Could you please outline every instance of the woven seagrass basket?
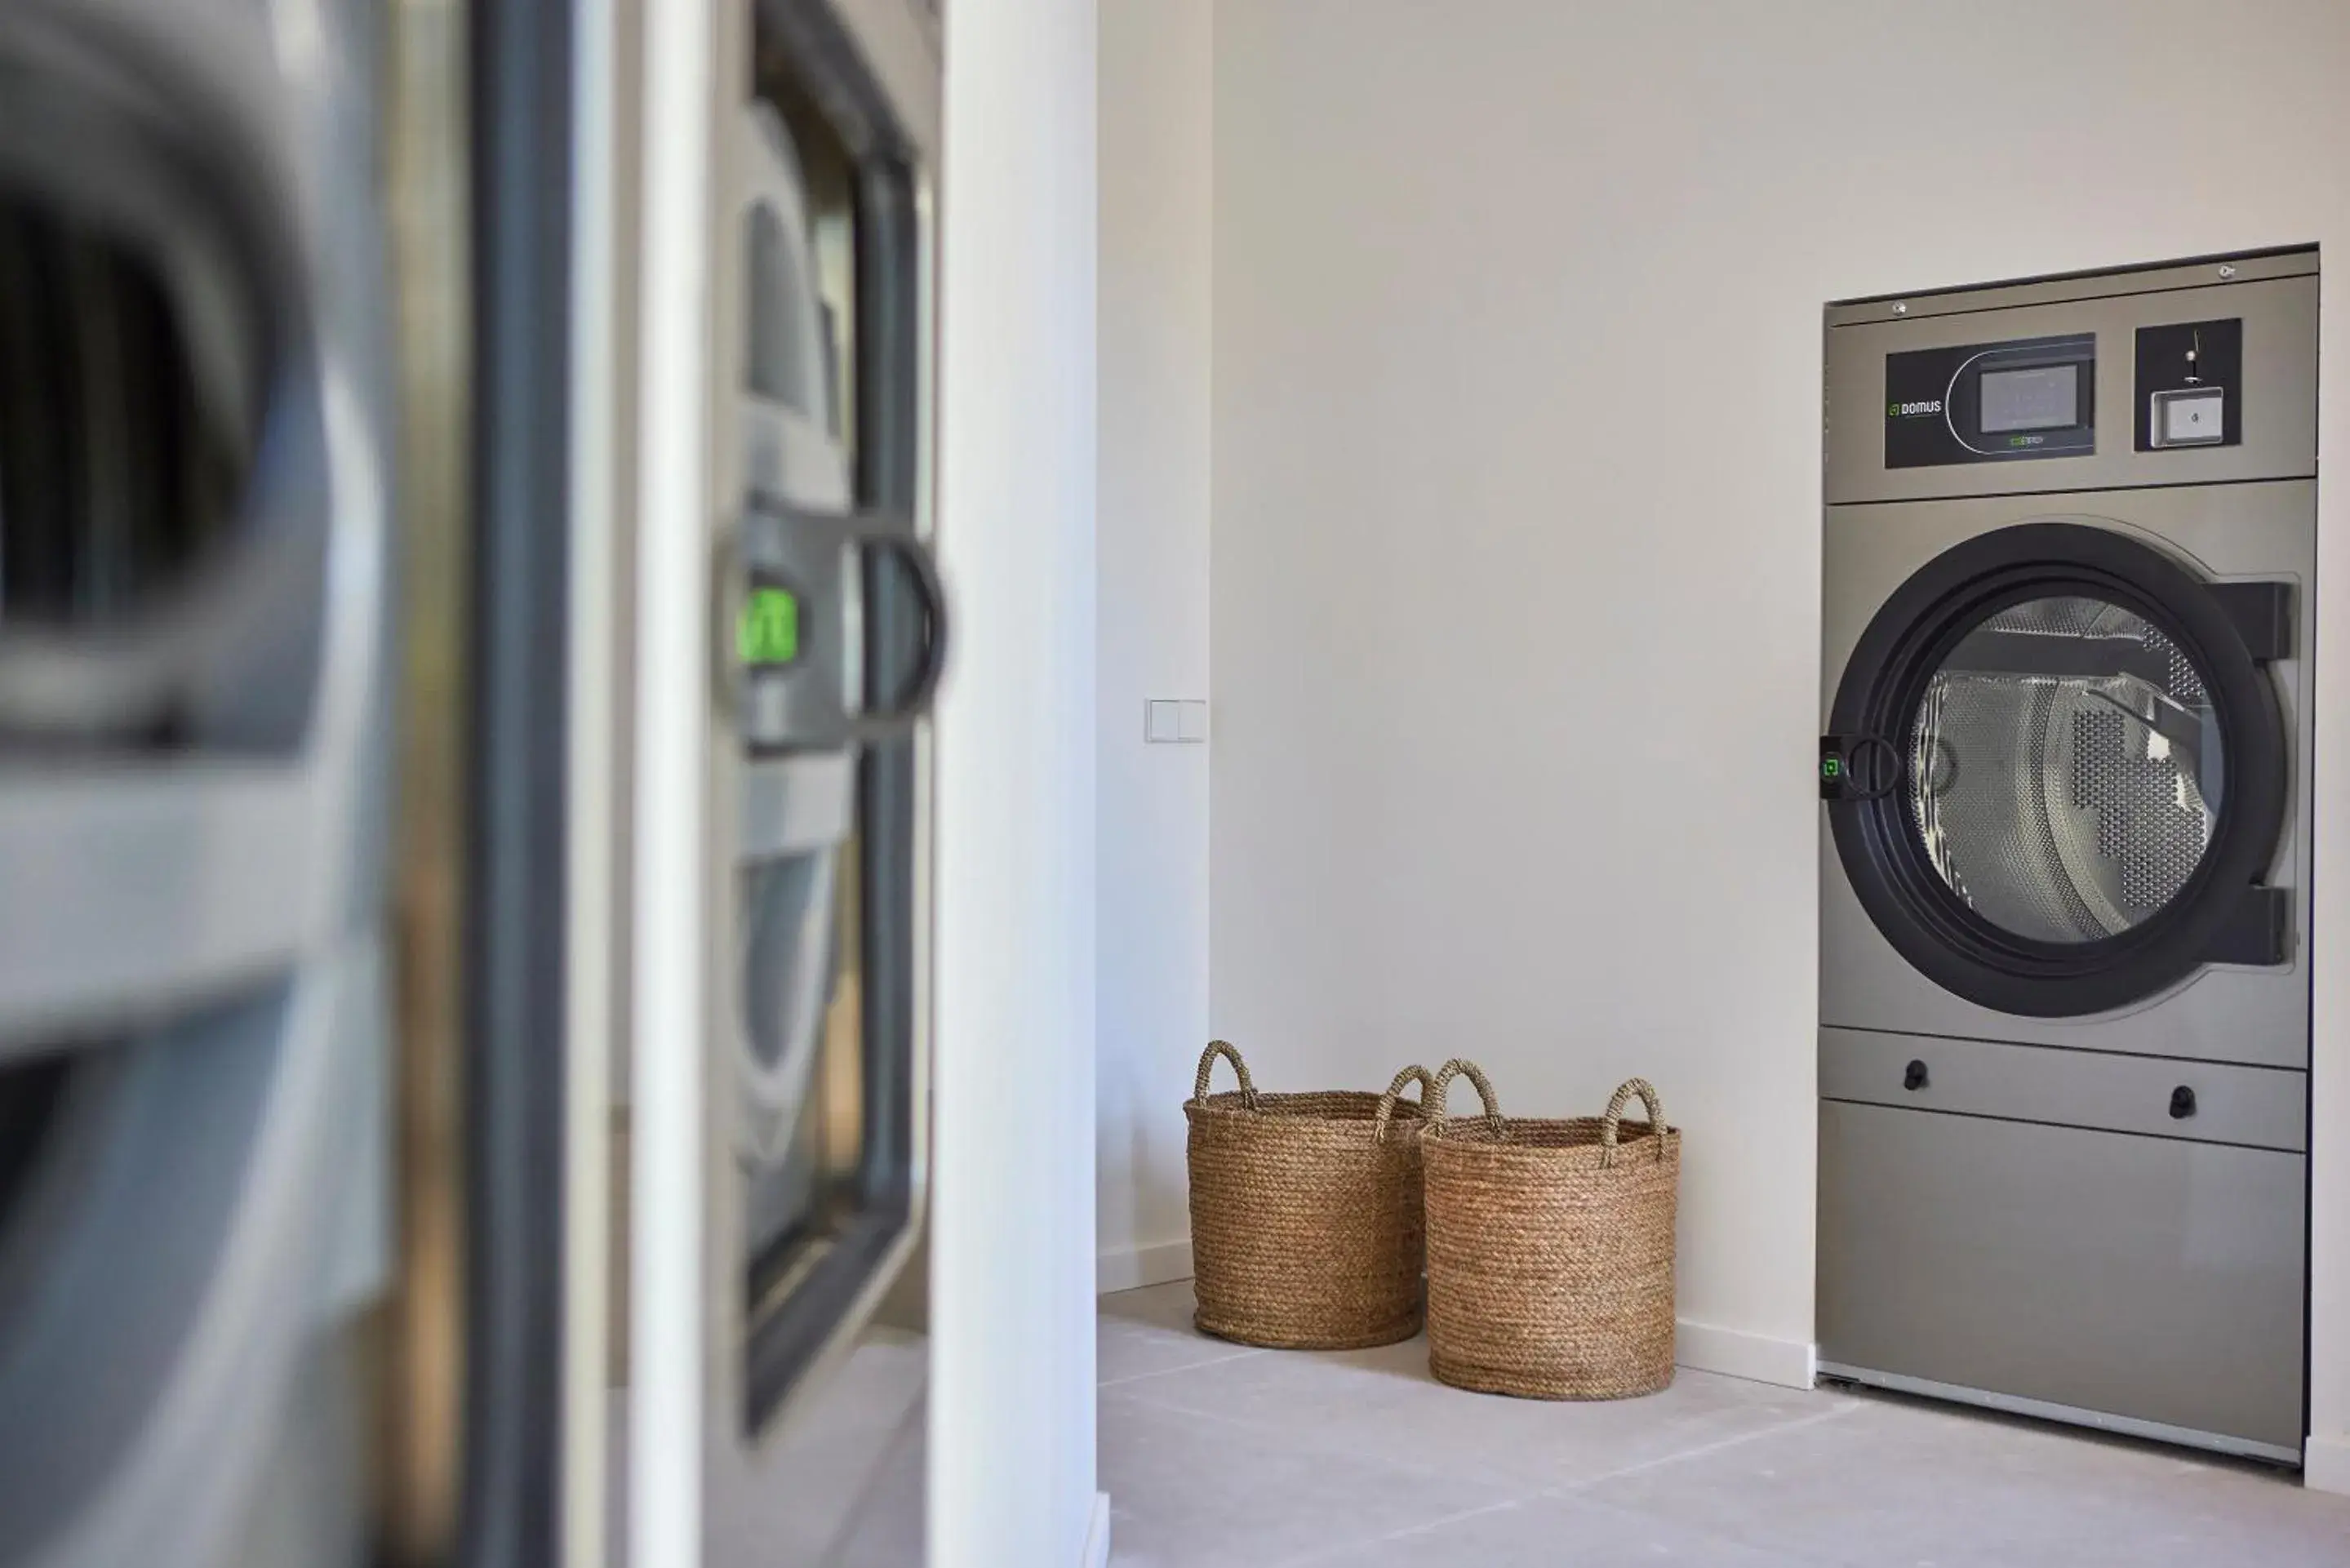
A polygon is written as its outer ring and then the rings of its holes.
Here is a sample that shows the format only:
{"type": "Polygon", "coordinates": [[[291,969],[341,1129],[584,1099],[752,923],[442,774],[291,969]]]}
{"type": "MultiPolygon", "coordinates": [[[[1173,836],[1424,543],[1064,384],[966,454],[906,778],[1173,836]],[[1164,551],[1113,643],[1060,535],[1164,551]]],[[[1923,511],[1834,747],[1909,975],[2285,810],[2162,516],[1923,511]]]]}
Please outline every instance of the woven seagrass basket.
{"type": "Polygon", "coordinates": [[[1197,1328],[1207,1334],[1251,1345],[1280,1348],[1352,1348],[1399,1342],[1417,1333],[1421,1324],[1422,1210],[1419,1139],[1421,1108],[1398,1096],[1416,1078],[1425,1096],[1432,1081],[1424,1067],[1406,1067],[1383,1095],[1358,1091],[1273,1094],[1257,1091],[1237,1049],[1218,1040],[1202,1054],[1186,1117],[1197,1328]],[[1232,1062],[1239,1089],[1209,1095],[1210,1075],[1219,1055],[1232,1062]]]}
{"type": "Polygon", "coordinates": [[[1423,1097],[1429,1108],[1421,1144],[1427,1221],[1428,1324],[1431,1374],[1442,1382],[1478,1391],[1554,1399],[1602,1399],[1655,1392],[1669,1385],[1674,1372],[1675,1224],[1681,1135],[1666,1125],[1657,1092],[1642,1079],[1628,1080],[1615,1092],[1604,1116],[1557,1120],[1504,1119],[1486,1076],[1472,1063],[1447,1062],[1423,1097]],[[1477,1088],[1487,1114],[1478,1118],[1447,1118],[1444,1103],[1452,1077],[1464,1073],[1477,1088]],[[1648,1125],[1620,1126],[1624,1108],[1637,1096],[1647,1106],[1648,1125]]]}

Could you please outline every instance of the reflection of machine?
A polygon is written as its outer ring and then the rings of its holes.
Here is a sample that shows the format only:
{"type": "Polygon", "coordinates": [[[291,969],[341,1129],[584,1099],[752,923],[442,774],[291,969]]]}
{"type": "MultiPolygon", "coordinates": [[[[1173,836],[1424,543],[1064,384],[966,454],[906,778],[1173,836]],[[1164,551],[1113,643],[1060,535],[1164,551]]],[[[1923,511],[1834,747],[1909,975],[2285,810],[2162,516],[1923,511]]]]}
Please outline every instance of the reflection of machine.
{"type": "Polygon", "coordinates": [[[380,1288],[382,1257],[384,981],[379,911],[385,772],[383,356],[371,37],[352,6],[304,6],[299,27],[261,0],[37,0],[0,9],[0,1564],[306,1564],[360,1562],[363,1370],[350,1351],[355,1310],[380,1288]]]}
{"type": "Polygon", "coordinates": [[[2303,1396],[2309,891],[2309,596],[2314,570],[2316,256],[2299,252],[1829,308],[1824,684],[1819,1336],[1829,1373],[2276,1459],[2299,1460],[2303,1396]]]}
{"type": "MultiPolygon", "coordinates": [[[[858,756],[854,745],[814,749],[754,748],[744,765],[741,832],[743,995],[738,1053],[742,1155],[751,1172],[745,1219],[754,1236],[788,1227],[811,1197],[810,1152],[800,1124],[825,1012],[836,990],[838,858],[853,827],[858,756]]],[[[764,102],[744,110],[742,157],[746,178],[741,215],[748,309],[747,353],[742,402],[744,495],[750,504],[837,516],[851,504],[827,337],[798,158],[781,118],[764,102]]],[[[836,628],[820,624],[830,607],[808,605],[806,582],[778,553],[746,595],[740,651],[753,670],[791,670],[806,659],[840,694],[829,706],[844,710],[858,701],[862,665],[861,593],[840,593],[836,628]]],[[[753,722],[786,733],[791,717],[780,700],[759,683],[749,695],[753,722]]]]}
{"type": "Polygon", "coordinates": [[[708,1285],[735,1324],[718,1354],[740,1400],[713,1412],[712,1487],[760,1483],[778,1412],[820,1363],[843,1350],[904,1258],[917,1220],[923,1138],[920,1040],[916,1012],[921,775],[914,731],[941,670],[944,606],[919,527],[923,516],[928,125],[936,93],[935,33],[919,15],[804,2],[755,10],[743,133],[720,157],[743,197],[729,234],[744,268],[723,299],[715,341],[745,343],[745,358],[712,367],[741,396],[739,583],[729,591],[739,703],[715,766],[736,800],[737,1103],[732,1111],[738,1168],[712,1190],[713,1232],[740,1241],[712,1253],[708,1285]]]}
{"type": "MultiPolygon", "coordinates": [[[[626,898],[632,1017],[626,1079],[631,1213],[679,1215],[671,1229],[630,1229],[626,1371],[612,1490],[628,1500],[630,1554],[643,1562],[690,1551],[712,1563],[833,1561],[864,1525],[918,1532],[923,1354],[908,1334],[868,1332],[876,1310],[918,1243],[926,1148],[927,711],[944,658],[944,607],[929,553],[930,232],[940,80],[938,16],[911,0],[737,0],[709,11],[709,33],[674,27],[651,6],[622,7],[646,57],[639,98],[625,67],[608,101],[614,145],[643,148],[643,168],[612,159],[616,243],[639,246],[629,306],[640,361],[618,381],[638,448],[632,623],[636,695],[629,738],[630,878],[626,898]],[[910,1508],[881,1503],[875,1480],[889,1463],[912,1464],[910,1508]],[[691,537],[718,564],[687,576],[658,549],[691,537]]],[[[882,1560],[917,1559],[898,1539],[882,1560]]]]}

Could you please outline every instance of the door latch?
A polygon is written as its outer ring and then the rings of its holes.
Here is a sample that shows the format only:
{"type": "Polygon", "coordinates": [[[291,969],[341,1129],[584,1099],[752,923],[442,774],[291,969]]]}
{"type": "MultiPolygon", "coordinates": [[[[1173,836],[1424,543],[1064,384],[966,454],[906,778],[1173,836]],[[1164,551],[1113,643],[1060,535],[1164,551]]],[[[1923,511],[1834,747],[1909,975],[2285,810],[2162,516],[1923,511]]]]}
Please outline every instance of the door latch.
{"type": "Polygon", "coordinates": [[[1828,736],[1820,738],[1819,764],[1820,796],[1824,801],[1870,801],[1887,795],[1899,784],[1903,761],[1893,742],[1880,736],[1828,736]]]}
{"type": "Polygon", "coordinates": [[[928,711],[944,669],[947,642],[946,595],[927,544],[906,518],[876,514],[816,514],[763,500],[753,505],[721,547],[713,626],[719,700],[754,753],[834,750],[906,735],[928,711]],[[898,560],[918,604],[923,631],[914,670],[893,691],[864,692],[864,563],[873,556],[898,560]]]}

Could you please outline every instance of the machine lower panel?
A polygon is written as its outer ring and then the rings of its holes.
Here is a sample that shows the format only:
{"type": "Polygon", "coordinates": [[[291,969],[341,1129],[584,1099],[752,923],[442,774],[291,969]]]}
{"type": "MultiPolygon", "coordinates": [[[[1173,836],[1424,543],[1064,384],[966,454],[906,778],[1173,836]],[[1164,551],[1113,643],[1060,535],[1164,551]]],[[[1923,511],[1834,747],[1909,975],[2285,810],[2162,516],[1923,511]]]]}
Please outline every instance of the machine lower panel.
{"type": "Polygon", "coordinates": [[[2009,1414],[2068,1424],[2137,1438],[2299,1467],[2303,1459],[2300,1447],[2262,1443],[2036,1400],[2012,1397],[1865,1368],[1824,1362],[1817,1366],[1820,1378],[1969,1405],[2009,1414]]]}
{"type": "Polygon", "coordinates": [[[1820,1095],[1827,1100],[1877,1104],[1913,1111],[1945,1112],[2300,1153],[2305,1151],[2308,1078],[2304,1072],[1981,1041],[1824,1028],[1820,1032],[1820,1095]]]}
{"type": "Polygon", "coordinates": [[[2273,1458],[2300,1451],[2303,1410],[2305,1157],[2297,1154],[1829,1100],[1821,1105],[1818,1307],[1821,1362],[1863,1380],[1960,1395],[1994,1405],[2273,1458]]]}

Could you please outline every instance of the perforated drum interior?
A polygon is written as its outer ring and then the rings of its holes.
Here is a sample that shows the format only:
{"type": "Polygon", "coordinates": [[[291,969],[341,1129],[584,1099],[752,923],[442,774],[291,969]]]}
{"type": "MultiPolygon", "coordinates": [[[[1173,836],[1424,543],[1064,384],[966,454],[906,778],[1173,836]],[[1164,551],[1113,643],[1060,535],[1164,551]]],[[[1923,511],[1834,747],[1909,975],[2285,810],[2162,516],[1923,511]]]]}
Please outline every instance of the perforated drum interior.
{"type": "Polygon", "coordinates": [[[2056,943],[2094,941],[2129,929],[2168,904],[2189,882],[2208,847],[2221,802],[2225,766],[2220,728],[2201,675],[2160,629],[2135,611],[2087,597],[2034,598],[1988,617],[1960,639],[1931,678],[1909,733],[1908,809],[1935,871],[1971,909],[2016,936],[2056,943]]]}

